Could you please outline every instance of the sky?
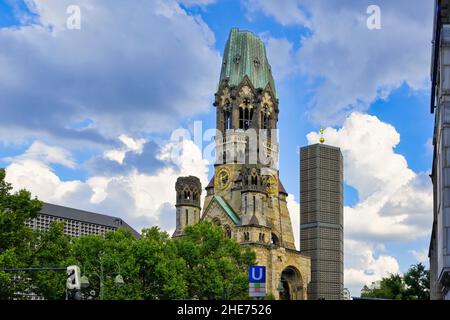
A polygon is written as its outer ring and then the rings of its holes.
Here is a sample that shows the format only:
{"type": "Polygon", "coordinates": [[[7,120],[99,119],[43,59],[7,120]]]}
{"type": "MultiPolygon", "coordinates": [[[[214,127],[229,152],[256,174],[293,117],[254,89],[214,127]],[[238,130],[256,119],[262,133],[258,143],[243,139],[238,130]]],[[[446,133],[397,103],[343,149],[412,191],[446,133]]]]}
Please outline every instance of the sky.
{"type": "Polygon", "coordinates": [[[432,137],[434,117],[429,111],[430,73],[433,4],[432,0],[282,0],[109,0],[0,0],[0,166],[7,169],[7,179],[16,189],[25,188],[44,201],[121,217],[137,230],[156,225],[171,233],[175,226],[175,180],[180,175],[196,175],[205,187],[211,177],[212,160],[207,156],[211,140],[206,131],[215,127],[214,94],[218,84],[222,53],[231,27],[252,31],[263,40],[274,75],[279,101],[280,178],[289,194],[288,203],[298,246],[299,214],[299,147],[319,142],[319,128],[324,127],[326,143],[340,147],[344,157],[345,200],[344,215],[345,259],[345,286],[356,297],[363,286],[390,274],[405,272],[412,263],[426,263],[432,219],[432,188],[429,176],[432,162],[432,137]],[[367,21],[373,18],[368,6],[376,4],[379,9],[379,28],[369,28],[367,21]]]}

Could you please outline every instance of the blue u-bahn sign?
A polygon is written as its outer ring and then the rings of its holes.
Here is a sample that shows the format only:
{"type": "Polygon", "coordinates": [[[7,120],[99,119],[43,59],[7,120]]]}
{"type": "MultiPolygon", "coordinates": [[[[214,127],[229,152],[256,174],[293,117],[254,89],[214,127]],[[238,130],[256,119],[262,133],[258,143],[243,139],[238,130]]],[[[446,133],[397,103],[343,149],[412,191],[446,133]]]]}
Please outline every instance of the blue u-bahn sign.
{"type": "Polygon", "coordinates": [[[252,283],[265,283],[266,281],[266,267],[264,266],[250,266],[249,269],[249,282],[252,283]]]}

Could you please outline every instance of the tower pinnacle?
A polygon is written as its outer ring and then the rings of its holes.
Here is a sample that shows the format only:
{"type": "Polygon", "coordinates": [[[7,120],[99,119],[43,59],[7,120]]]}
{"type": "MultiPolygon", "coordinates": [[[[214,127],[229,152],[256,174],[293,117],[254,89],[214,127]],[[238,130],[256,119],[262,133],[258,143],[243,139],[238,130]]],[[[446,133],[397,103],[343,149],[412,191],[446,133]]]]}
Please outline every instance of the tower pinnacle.
{"type": "Polygon", "coordinates": [[[322,128],[321,127],[320,132],[321,136],[319,142],[320,140],[320,142],[322,145],[325,141],[323,134],[324,133],[324,129],[322,128]]]}
{"type": "Polygon", "coordinates": [[[276,98],[276,93],[271,68],[266,55],[266,51],[264,43],[257,37],[252,32],[239,30],[238,28],[232,28],[225,48],[220,78],[220,82],[228,77],[229,85],[239,85],[246,75],[249,79],[255,89],[265,89],[269,84],[276,98]]]}

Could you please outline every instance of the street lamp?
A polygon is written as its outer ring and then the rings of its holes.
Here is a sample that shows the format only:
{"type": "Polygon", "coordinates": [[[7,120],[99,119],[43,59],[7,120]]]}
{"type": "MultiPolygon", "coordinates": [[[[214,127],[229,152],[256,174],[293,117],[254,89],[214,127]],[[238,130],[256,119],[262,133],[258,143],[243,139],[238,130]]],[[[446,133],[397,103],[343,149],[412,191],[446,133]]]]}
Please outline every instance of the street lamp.
{"type": "MultiPolygon", "coordinates": [[[[92,273],[98,277],[100,282],[100,289],[99,296],[100,300],[103,300],[104,296],[103,297],[104,289],[103,291],[104,281],[104,273],[103,262],[101,258],[95,261],[99,262],[100,268],[100,273],[98,273],[94,271],[92,273]]],[[[120,273],[120,267],[119,262],[115,261],[118,267],[119,271],[114,280],[114,284],[119,287],[124,285],[125,283],[123,278],[120,273]]],[[[84,274],[80,279],[81,286],[86,289],[90,285],[88,277],[84,274]]],[[[93,264],[89,262],[88,262],[86,263],[93,264]]]]}
{"type": "Polygon", "coordinates": [[[80,279],[80,285],[82,289],[88,288],[90,284],[88,279],[87,276],[83,275],[80,279]]]}
{"type": "Polygon", "coordinates": [[[124,281],[122,276],[119,273],[115,278],[115,284],[118,286],[122,286],[124,285],[124,281]]]}

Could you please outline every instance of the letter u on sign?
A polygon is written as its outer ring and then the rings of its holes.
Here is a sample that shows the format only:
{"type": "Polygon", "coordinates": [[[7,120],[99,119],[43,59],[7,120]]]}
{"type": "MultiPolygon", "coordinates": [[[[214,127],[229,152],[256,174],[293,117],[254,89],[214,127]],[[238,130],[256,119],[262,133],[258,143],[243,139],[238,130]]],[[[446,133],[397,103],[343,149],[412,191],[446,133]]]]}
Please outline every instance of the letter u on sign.
{"type": "Polygon", "coordinates": [[[264,266],[250,266],[249,269],[249,282],[252,283],[262,283],[266,282],[266,267],[264,266]]]}

